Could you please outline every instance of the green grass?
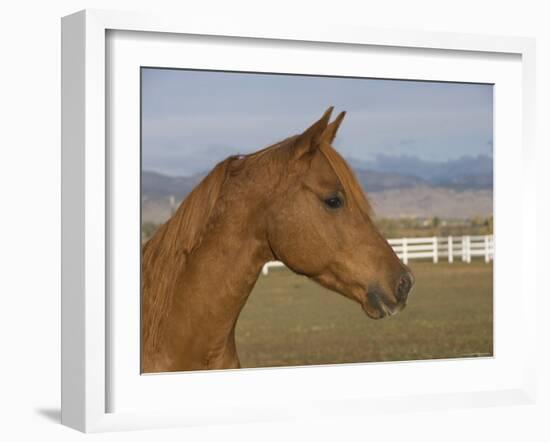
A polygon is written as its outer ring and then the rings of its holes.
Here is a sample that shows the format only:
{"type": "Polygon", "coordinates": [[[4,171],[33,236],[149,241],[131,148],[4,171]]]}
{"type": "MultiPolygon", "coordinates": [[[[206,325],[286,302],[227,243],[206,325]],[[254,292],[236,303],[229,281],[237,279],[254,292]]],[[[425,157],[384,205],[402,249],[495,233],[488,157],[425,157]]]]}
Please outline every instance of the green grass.
{"type": "Polygon", "coordinates": [[[271,269],[268,276],[261,275],[241,315],[237,328],[237,345],[242,367],[259,367],[340,363],[487,356],[492,355],[493,333],[492,265],[476,261],[469,264],[459,262],[451,264],[443,263],[413,262],[411,266],[416,278],[416,285],[405,310],[389,319],[375,320],[368,318],[359,305],[285,269],[271,269]]]}

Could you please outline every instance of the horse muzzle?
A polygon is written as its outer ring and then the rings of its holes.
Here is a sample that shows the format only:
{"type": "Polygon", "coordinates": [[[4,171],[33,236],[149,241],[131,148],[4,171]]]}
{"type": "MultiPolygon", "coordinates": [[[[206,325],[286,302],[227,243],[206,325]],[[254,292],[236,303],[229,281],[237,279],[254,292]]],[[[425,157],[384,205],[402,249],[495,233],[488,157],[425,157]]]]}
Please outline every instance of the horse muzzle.
{"type": "Polygon", "coordinates": [[[410,293],[414,284],[414,278],[410,272],[406,272],[401,275],[397,282],[392,299],[376,284],[369,286],[364,302],[362,304],[364,310],[368,316],[374,319],[379,319],[392,316],[403,310],[405,307],[410,293]]]}

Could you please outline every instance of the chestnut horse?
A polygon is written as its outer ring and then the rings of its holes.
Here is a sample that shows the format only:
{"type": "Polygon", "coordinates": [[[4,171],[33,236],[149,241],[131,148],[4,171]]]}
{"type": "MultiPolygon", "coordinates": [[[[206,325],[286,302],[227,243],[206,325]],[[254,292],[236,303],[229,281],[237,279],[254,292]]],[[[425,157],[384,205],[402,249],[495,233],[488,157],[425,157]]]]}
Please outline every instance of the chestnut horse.
{"type": "Polygon", "coordinates": [[[240,314],[265,262],[278,259],[296,273],[307,276],[322,285],[359,303],[369,317],[376,319],[391,315],[403,309],[413,282],[413,276],[378,231],[371,220],[369,203],[347,163],[331,146],[345,113],[344,111],[330,124],[331,107],[322,117],[303,133],[249,155],[230,157],[218,164],[186,198],[175,213],[144,246],[142,265],[142,373],[208,369],[240,368],[235,341],[235,327],[240,314]]]}

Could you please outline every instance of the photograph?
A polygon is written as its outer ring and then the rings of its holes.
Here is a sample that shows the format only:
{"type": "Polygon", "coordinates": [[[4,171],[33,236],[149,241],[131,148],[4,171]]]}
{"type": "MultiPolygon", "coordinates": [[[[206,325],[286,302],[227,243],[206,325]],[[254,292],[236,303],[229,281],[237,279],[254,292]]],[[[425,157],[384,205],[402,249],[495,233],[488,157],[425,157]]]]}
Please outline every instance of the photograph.
{"type": "Polygon", "coordinates": [[[140,114],[141,122],[141,374],[187,371],[285,367],[493,357],[493,92],[493,84],[311,75],[141,67],[140,114]]]}

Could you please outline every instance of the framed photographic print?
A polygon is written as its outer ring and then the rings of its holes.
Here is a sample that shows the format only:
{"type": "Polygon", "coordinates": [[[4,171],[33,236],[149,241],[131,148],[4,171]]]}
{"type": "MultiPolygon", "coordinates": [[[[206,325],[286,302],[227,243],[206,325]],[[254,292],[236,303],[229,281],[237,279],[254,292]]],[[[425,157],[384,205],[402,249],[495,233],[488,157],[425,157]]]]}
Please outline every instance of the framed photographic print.
{"type": "Polygon", "coordinates": [[[63,71],[62,422],[83,432],[357,414],[384,411],[529,403],[534,397],[533,337],[535,326],[528,315],[535,296],[533,269],[526,265],[534,247],[534,184],[528,172],[533,160],[534,43],[530,39],[361,29],[269,27],[242,23],[177,22],[164,17],[86,10],[62,19],[63,71]]]}

